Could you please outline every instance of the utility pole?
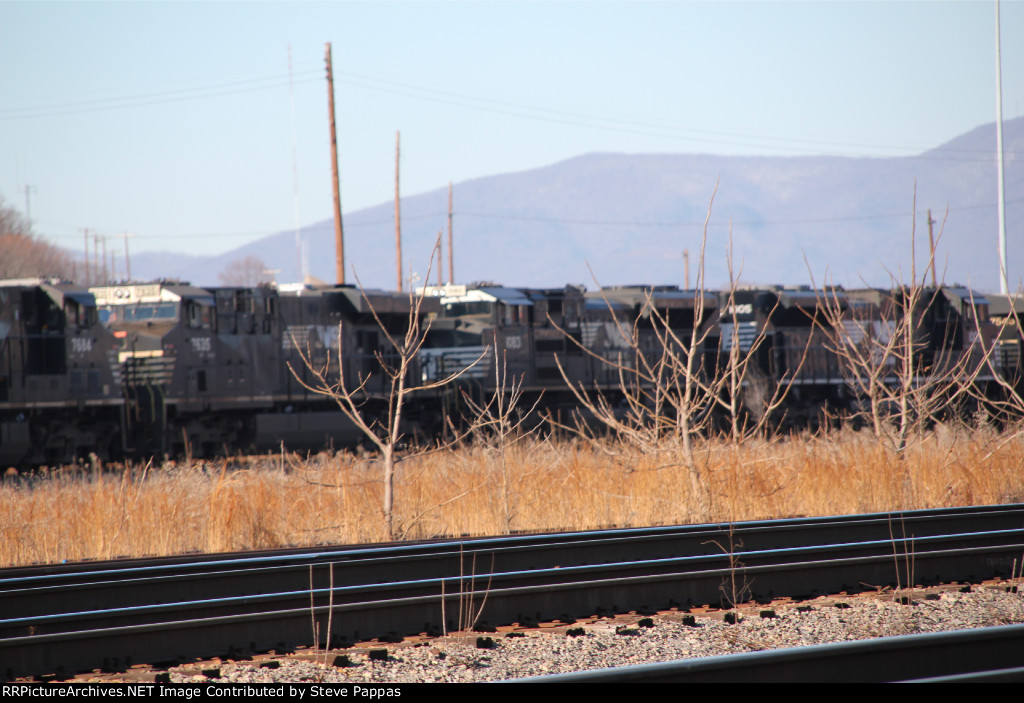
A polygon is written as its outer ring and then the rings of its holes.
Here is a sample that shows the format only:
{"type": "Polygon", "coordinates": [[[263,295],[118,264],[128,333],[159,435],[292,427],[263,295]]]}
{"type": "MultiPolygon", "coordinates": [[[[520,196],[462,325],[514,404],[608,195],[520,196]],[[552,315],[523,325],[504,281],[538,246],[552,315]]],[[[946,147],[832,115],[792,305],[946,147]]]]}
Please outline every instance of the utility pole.
{"type": "Polygon", "coordinates": [[[440,239],[440,232],[439,234],[437,252],[437,284],[439,287],[444,285],[443,280],[443,244],[440,239]]]}
{"type": "Polygon", "coordinates": [[[89,228],[83,228],[84,242],[84,261],[85,271],[84,275],[86,288],[90,285],[90,273],[89,250],[89,228]]]}
{"type": "Polygon", "coordinates": [[[345,284],[344,255],[344,245],[340,193],[340,182],[338,164],[333,78],[331,42],[325,44],[325,56],[328,90],[328,97],[333,189],[336,254],[336,275],[338,284],[345,284]]]}
{"type": "Polygon", "coordinates": [[[104,285],[110,282],[111,278],[110,274],[106,268],[106,234],[96,234],[96,239],[103,242],[103,252],[99,256],[99,273],[102,277],[100,280],[104,285]]]}
{"type": "Polygon", "coordinates": [[[453,285],[454,281],[453,254],[453,194],[452,183],[449,181],[448,196],[448,283],[453,285]]]}
{"type": "Polygon", "coordinates": [[[689,254],[689,250],[684,248],[683,252],[684,266],[684,273],[685,289],[689,291],[690,285],[690,277],[689,254]]]}
{"type": "Polygon", "coordinates": [[[930,263],[932,282],[933,288],[937,288],[937,281],[935,263],[935,242],[933,232],[933,226],[935,222],[932,217],[931,210],[927,209],[930,246],[930,263]]]}
{"type": "Polygon", "coordinates": [[[403,289],[402,274],[401,222],[400,217],[399,163],[400,161],[400,132],[396,131],[395,166],[395,230],[396,252],[397,289],[400,293],[403,289]]]}
{"type": "Polygon", "coordinates": [[[130,265],[130,257],[129,252],[128,239],[135,236],[134,233],[124,233],[120,236],[124,239],[126,274],[126,279],[129,283],[132,279],[130,265]]]}
{"type": "Polygon", "coordinates": [[[37,192],[36,186],[26,185],[23,188],[25,196],[26,210],[26,218],[31,228],[32,224],[31,207],[31,192],[37,192]]]}

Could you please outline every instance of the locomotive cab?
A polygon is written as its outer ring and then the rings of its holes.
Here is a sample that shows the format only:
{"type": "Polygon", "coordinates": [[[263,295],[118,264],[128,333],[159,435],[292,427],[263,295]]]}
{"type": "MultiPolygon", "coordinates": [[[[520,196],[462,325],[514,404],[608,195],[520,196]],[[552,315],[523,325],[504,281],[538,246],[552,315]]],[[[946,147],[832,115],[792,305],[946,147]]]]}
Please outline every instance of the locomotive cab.
{"type": "Polygon", "coordinates": [[[69,462],[93,453],[102,458],[118,454],[115,438],[119,427],[115,421],[120,397],[106,358],[113,345],[112,337],[99,325],[94,297],[83,288],[55,279],[19,279],[0,282],[0,463],[7,465],[69,462]]]}
{"type": "Polygon", "coordinates": [[[525,378],[528,384],[533,382],[530,364],[532,341],[531,329],[535,319],[534,301],[521,290],[499,286],[474,287],[450,284],[443,286],[430,286],[417,289],[417,294],[437,301],[438,309],[430,318],[430,329],[420,356],[423,381],[436,382],[469,367],[462,375],[462,381],[493,389],[497,372],[503,372],[506,378],[525,378]],[[502,367],[495,369],[495,353],[502,362],[502,367]],[[490,353],[483,355],[489,347],[490,353]]]}
{"type": "Polygon", "coordinates": [[[591,382],[593,365],[586,360],[582,349],[585,300],[583,287],[569,285],[562,288],[532,289],[485,285],[477,286],[448,285],[420,288],[419,293],[438,300],[441,309],[431,321],[431,330],[421,355],[424,381],[436,381],[468,368],[459,378],[461,388],[479,400],[490,397],[499,388],[508,393],[515,385],[522,395],[521,404],[529,408],[543,395],[546,408],[556,407],[572,397],[562,373],[574,384],[591,382]]]}
{"type": "Polygon", "coordinates": [[[101,320],[117,340],[116,354],[110,360],[113,373],[122,386],[125,402],[126,451],[139,454],[177,452],[186,453],[212,442],[212,432],[182,430],[185,416],[208,409],[217,385],[216,305],[210,291],[183,284],[148,283],[95,287],[90,289],[96,298],[101,320]]]}

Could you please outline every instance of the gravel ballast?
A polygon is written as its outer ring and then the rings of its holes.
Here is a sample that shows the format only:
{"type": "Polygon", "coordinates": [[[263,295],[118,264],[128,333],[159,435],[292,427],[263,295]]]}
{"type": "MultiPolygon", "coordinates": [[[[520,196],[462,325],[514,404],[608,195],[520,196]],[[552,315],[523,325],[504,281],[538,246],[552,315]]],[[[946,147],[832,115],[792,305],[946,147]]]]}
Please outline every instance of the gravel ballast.
{"type": "Polygon", "coordinates": [[[965,593],[954,589],[928,595],[920,591],[909,595],[909,604],[898,603],[892,594],[868,597],[829,597],[805,602],[741,609],[739,623],[725,624],[722,611],[695,614],[696,627],[682,623],[685,613],[662,613],[645,622],[643,616],[622,616],[612,619],[586,619],[570,626],[525,630],[511,638],[507,632],[444,637],[419,643],[388,646],[386,661],[372,660],[366,648],[346,651],[348,666],[334,666],[338,652],[315,658],[308,654],[257,661],[220,664],[217,678],[200,673],[210,665],[182,667],[170,670],[172,682],[208,682],[256,683],[260,682],[439,683],[496,681],[551,674],[863,639],[1024,623],[1024,594],[1011,592],[1006,584],[975,586],[965,593]],[[476,648],[479,637],[492,638],[492,648],[476,648]]]}

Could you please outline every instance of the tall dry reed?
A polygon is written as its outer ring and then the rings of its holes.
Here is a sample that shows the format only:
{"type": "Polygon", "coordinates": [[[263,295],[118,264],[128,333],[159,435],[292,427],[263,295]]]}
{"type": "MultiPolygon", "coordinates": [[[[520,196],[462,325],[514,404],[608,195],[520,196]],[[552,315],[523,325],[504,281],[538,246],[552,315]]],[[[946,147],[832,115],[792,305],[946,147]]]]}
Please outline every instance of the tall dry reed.
{"type": "MultiPolygon", "coordinates": [[[[274,456],[95,470],[69,468],[26,476],[8,475],[0,486],[0,565],[208,551],[227,551],[281,546],[372,542],[384,540],[381,473],[377,457],[340,452],[303,458],[274,456]]],[[[682,448],[643,454],[619,444],[527,438],[504,446],[483,443],[417,457],[399,464],[396,478],[395,529],[404,539],[680,523],[692,514],[693,502],[682,448]]],[[[712,519],[730,521],[1024,501],[1024,434],[983,428],[971,430],[939,426],[900,457],[866,435],[846,430],[822,436],[800,435],[769,441],[704,441],[696,449],[709,483],[712,519]]]]}

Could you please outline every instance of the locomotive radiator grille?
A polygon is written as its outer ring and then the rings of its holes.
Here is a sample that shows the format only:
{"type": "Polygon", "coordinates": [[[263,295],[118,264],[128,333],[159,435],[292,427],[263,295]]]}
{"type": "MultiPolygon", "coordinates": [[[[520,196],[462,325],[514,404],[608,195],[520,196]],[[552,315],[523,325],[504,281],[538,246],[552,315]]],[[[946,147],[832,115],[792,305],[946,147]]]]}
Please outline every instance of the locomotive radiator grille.
{"type": "Polygon", "coordinates": [[[995,365],[1006,375],[1012,376],[1020,366],[1020,344],[1015,340],[998,340],[995,352],[995,365]]]}
{"type": "Polygon", "coordinates": [[[721,335],[721,348],[725,353],[732,348],[734,335],[738,338],[739,348],[742,351],[748,351],[754,343],[758,335],[757,326],[757,322],[751,321],[749,322],[727,323],[721,323],[722,334],[721,335]]]}
{"type": "Polygon", "coordinates": [[[287,351],[296,350],[306,350],[312,333],[308,325],[288,325],[282,337],[282,348],[287,351]]]}
{"type": "Polygon", "coordinates": [[[493,373],[487,359],[482,360],[474,365],[484,352],[484,346],[478,347],[463,347],[424,349],[420,351],[420,360],[422,371],[422,380],[427,381],[437,381],[464,370],[463,378],[483,378],[493,373]]]}

